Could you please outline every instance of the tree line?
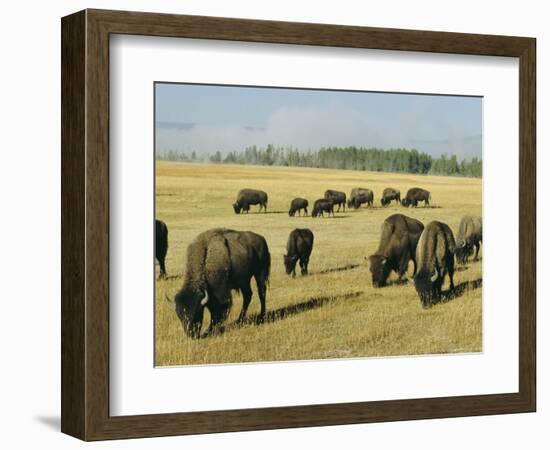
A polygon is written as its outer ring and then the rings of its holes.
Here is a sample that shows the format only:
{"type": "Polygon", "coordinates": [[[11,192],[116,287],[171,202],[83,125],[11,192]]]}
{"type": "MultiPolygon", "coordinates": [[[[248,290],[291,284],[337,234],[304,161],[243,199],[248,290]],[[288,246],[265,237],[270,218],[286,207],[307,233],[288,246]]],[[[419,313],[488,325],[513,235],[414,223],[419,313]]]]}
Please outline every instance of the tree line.
{"type": "Polygon", "coordinates": [[[255,145],[247,147],[241,151],[232,151],[225,153],[218,151],[214,153],[198,155],[194,152],[189,152],[170,150],[157,155],[157,159],[162,160],[194,162],[207,162],[221,164],[267,165],[356,170],[386,172],[398,172],[405,173],[478,177],[482,177],[482,160],[477,158],[459,160],[455,155],[442,155],[437,159],[426,153],[411,149],[398,148],[394,149],[365,148],[352,146],[348,147],[328,147],[317,150],[302,151],[292,147],[276,147],[272,145],[261,147],[255,145]]]}

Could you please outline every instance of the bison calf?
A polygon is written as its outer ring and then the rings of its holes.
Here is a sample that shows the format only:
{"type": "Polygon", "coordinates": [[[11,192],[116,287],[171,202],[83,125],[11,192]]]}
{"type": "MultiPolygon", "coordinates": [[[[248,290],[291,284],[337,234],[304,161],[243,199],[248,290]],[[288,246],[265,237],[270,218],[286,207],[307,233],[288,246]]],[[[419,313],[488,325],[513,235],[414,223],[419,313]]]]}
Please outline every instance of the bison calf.
{"type": "Polygon", "coordinates": [[[289,212],[289,216],[294,217],[297,211],[300,216],[300,210],[304,210],[306,217],[308,213],[307,209],[308,205],[308,200],[303,198],[296,198],[294,199],[293,199],[290,205],[289,212]]]}
{"type": "Polygon", "coordinates": [[[287,253],[284,257],[284,263],[287,275],[291,274],[294,278],[296,274],[295,268],[298,261],[300,266],[302,275],[308,275],[308,265],[313,246],[314,236],[310,229],[296,229],[291,232],[287,241],[287,253]]]}
{"type": "Polygon", "coordinates": [[[320,215],[324,218],[324,212],[328,212],[329,218],[331,213],[334,217],[334,203],[330,200],[323,199],[319,199],[314,202],[314,206],[312,212],[311,217],[314,218],[320,215]]]}
{"type": "Polygon", "coordinates": [[[413,276],[416,272],[417,267],[415,254],[418,241],[424,228],[423,224],[419,221],[401,214],[394,214],[386,219],[382,226],[380,241],[377,252],[369,257],[369,266],[372,277],[372,282],[374,287],[380,287],[385,286],[391,271],[396,271],[400,279],[407,272],[409,261],[412,260],[414,265],[413,276]]]}
{"type": "Polygon", "coordinates": [[[424,206],[428,206],[431,199],[431,195],[430,192],[421,188],[412,188],[408,190],[405,198],[401,202],[404,207],[410,207],[408,206],[417,207],[419,201],[424,201],[424,206]]]}
{"type": "Polygon", "coordinates": [[[211,317],[210,332],[227,318],[232,304],[231,290],[240,290],[244,299],[239,321],[244,319],[252,297],[252,291],[250,285],[251,278],[255,277],[261,308],[260,319],[265,318],[266,306],[266,286],[269,278],[271,258],[266,240],[261,235],[247,231],[243,232],[219,228],[206,231],[198,235],[188,246],[186,270],[183,286],[175,297],[174,305],[177,315],[183,326],[185,333],[192,338],[200,337],[204,308],[208,308],[211,317]]]}
{"type": "Polygon", "coordinates": [[[165,260],[168,248],[168,229],[165,223],[159,220],[155,220],[155,256],[159,263],[160,269],[159,279],[166,278],[165,260]]]}
{"type": "Polygon", "coordinates": [[[414,279],[415,288],[420,298],[423,308],[429,308],[441,298],[441,289],[445,275],[448,274],[450,282],[450,290],[454,289],[453,275],[454,273],[454,262],[455,240],[452,232],[448,225],[437,221],[433,221],[426,226],[421,236],[417,247],[416,258],[418,269],[414,279]]]}
{"type": "Polygon", "coordinates": [[[459,227],[457,238],[455,255],[459,264],[465,264],[473,252],[474,246],[476,250],[475,253],[474,260],[477,260],[482,239],[482,218],[478,216],[471,216],[467,215],[462,218],[459,227]]]}

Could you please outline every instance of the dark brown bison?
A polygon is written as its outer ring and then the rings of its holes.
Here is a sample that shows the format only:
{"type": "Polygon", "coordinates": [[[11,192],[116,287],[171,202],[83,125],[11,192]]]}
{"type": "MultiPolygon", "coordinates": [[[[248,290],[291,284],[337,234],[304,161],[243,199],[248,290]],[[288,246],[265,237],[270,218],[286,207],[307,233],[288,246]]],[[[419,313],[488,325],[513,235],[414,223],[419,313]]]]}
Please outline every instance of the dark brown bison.
{"type": "Polygon", "coordinates": [[[381,200],[380,199],[381,203],[382,206],[386,206],[388,205],[394,200],[398,203],[401,201],[400,190],[389,187],[384,189],[381,200]]]}
{"type": "Polygon", "coordinates": [[[328,212],[329,218],[331,213],[334,217],[334,203],[330,200],[323,199],[319,199],[314,202],[314,206],[312,212],[311,217],[314,218],[320,215],[324,218],[324,212],[328,212]]]}
{"type": "Polygon", "coordinates": [[[252,291],[250,285],[251,278],[255,277],[261,308],[260,319],[265,318],[266,306],[266,287],[269,277],[271,260],[268,246],[264,237],[249,231],[244,232],[220,228],[206,231],[198,235],[188,246],[186,270],[183,286],[177,294],[174,301],[176,312],[188,337],[196,338],[200,337],[204,308],[208,308],[211,318],[210,333],[228,317],[232,303],[231,290],[239,290],[244,298],[239,320],[243,321],[252,297],[252,291]]]}
{"type": "Polygon", "coordinates": [[[405,198],[403,198],[401,202],[403,206],[408,207],[410,206],[417,207],[419,201],[424,201],[424,206],[428,206],[431,199],[431,195],[429,191],[419,188],[415,187],[408,190],[405,198]]]}
{"type": "Polygon", "coordinates": [[[308,200],[303,198],[296,198],[294,199],[293,199],[290,205],[289,212],[289,216],[294,217],[297,211],[300,216],[300,212],[303,208],[306,217],[308,213],[307,209],[308,205],[308,200]]]}
{"type": "Polygon", "coordinates": [[[164,222],[156,219],[155,222],[155,256],[159,263],[160,271],[159,278],[165,278],[166,276],[165,260],[168,248],[168,228],[164,222]]]}
{"type": "Polygon", "coordinates": [[[330,200],[332,201],[334,205],[338,205],[338,209],[337,212],[341,211],[340,210],[341,205],[342,206],[344,211],[345,211],[346,201],[346,195],[344,192],[333,190],[326,190],[324,196],[325,200],[330,200]]]}
{"type": "Polygon", "coordinates": [[[284,262],[286,273],[295,277],[296,273],[295,269],[297,261],[299,261],[302,275],[307,275],[309,259],[313,248],[314,236],[310,229],[295,229],[290,234],[287,243],[287,253],[284,257],[284,262]]]}
{"type": "Polygon", "coordinates": [[[475,247],[475,253],[474,260],[477,260],[482,239],[482,218],[478,216],[472,216],[469,215],[462,217],[457,235],[455,255],[459,264],[465,264],[473,252],[473,248],[475,247]]]}
{"type": "Polygon", "coordinates": [[[355,209],[359,208],[363,204],[367,204],[367,206],[372,207],[373,205],[374,194],[372,190],[364,188],[354,188],[351,192],[350,196],[347,203],[347,207],[352,207],[355,209]]]}
{"type": "Polygon", "coordinates": [[[454,273],[454,264],[455,240],[452,232],[449,226],[441,222],[433,221],[426,226],[417,245],[416,258],[418,269],[414,279],[415,288],[420,298],[423,308],[430,308],[432,304],[440,300],[441,296],[441,290],[445,275],[448,274],[450,281],[450,290],[454,289],[453,275],[454,273]]]}
{"type": "Polygon", "coordinates": [[[243,211],[248,213],[251,205],[255,205],[259,204],[260,206],[259,213],[263,208],[265,213],[267,209],[268,196],[266,192],[260,190],[250,189],[241,189],[238,193],[236,202],[233,205],[234,212],[239,215],[243,211]]]}
{"type": "Polygon", "coordinates": [[[391,272],[395,271],[401,279],[407,271],[410,259],[414,263],[413,276],[416,272],[417,267],[416,260],[416,249],[418,241],[424,228],[423,224],[419,221],[401,214],[395,214],[388,217],[382,225],[380,241],[377,252],[369,257],[369,266],[372,277],[372,282],[374,287],[384,287],[391,272]]]}

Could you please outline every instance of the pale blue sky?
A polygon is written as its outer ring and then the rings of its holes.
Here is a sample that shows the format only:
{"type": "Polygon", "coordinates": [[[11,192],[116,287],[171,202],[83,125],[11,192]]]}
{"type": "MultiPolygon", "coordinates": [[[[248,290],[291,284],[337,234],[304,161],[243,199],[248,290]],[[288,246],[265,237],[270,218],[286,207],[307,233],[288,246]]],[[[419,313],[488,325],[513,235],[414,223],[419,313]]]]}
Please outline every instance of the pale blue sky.
{"type": "Polygon", "coordinates": [[[249,145],[293,146],[303,150],[319,148],[325,146],[354,146],[389,148],[414,148],[438,156],[444,153],[455,154],[459,157],[481,157],[482,111],[482,98],[473,97],[311,90],[156,83],[156,146],[159,154],[169,149],[212,153],[216,151],[242,150],[249,145]]]}

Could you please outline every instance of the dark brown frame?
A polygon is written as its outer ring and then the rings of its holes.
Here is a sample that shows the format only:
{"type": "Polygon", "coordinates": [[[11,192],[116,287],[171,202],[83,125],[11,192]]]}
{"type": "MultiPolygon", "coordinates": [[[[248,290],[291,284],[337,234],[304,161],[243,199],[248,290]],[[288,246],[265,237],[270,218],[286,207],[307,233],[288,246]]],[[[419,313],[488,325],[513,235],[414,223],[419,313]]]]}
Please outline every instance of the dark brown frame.
{"type": "Polygon", "coordinates": [[[497,414],[536,411],[536,137],[535,106],[536,40],[532,38],[344,26],[99,10],[86,10],[62,18],[62,346],[62,431],[84,440],[94,440],[238,431],[497,414]],[[520,99],[519,103],[520,131],[519,147],[520,169],[519,206],[519,392],[487,395],[314,405],[254,409],[109,417],[109,83],[109,36],[116,33],[141,35],[393,50],[519,57],[520,99]]]}

